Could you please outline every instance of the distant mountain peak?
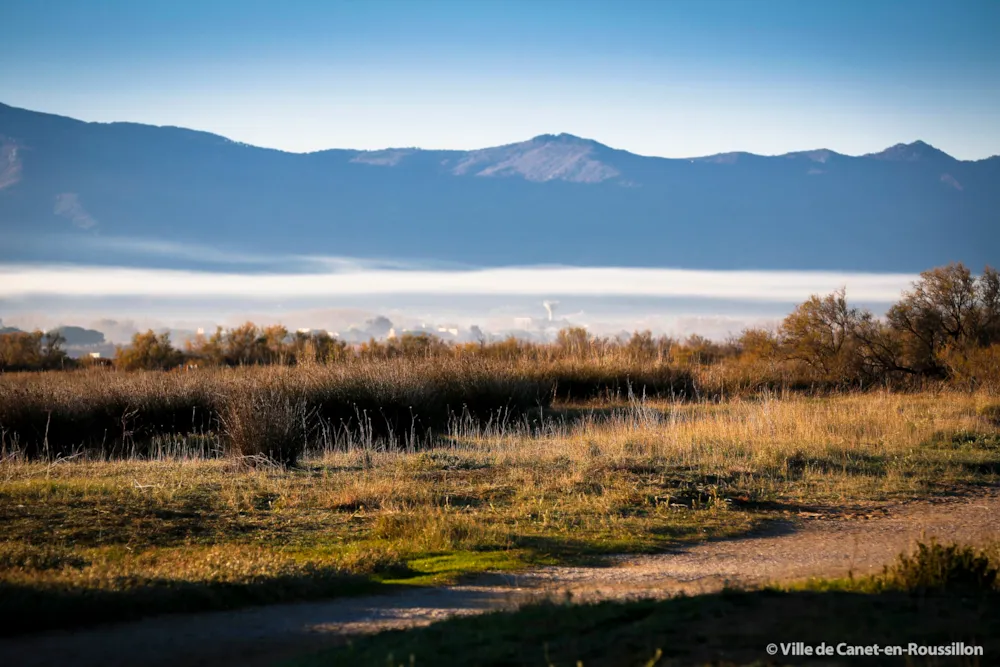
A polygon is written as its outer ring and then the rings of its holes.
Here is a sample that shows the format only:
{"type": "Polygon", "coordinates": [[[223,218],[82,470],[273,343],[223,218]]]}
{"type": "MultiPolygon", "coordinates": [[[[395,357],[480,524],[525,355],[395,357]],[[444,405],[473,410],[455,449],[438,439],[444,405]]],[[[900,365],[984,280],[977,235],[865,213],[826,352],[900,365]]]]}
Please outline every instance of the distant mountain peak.
{"type": "Polygon", "coordinates": [[[920,139],[911,143],[898,143],[880,152],[869,154],[866,157],[889,161],[912,162],[931,160],[942,160],[955,161],[953,157],[920,139]]]}
{"type": "Polygon", "coordinates": [[[555,180],[585,183],[596,183],[617,177],[621,174],[617,169],[601,161],[593,154],[596,149],[605,147],[600,143],[565,133],[556,135],[550,134],[539,135],[525,142],[467,152],[452,170],[455,175],[471,174],[478,176],[520,176],[530,181],[542,182],[555,180]]]}
{"type": "Polygon", "coordinates": [[[815,149],[813,150],[789,152],[781,156],[790,159],[805,159],[814,162],[824,164],[831,160],[842,156],[834,151],[827,149],[815,149]]]}
{"type": "Polygon", "coordinates": [[[415,152],[415,149],[382,149],[384,150],[364,151],[359,152],[350,162],[368,164],[378,166],[396,166],[405,158],[415,152]]]}
{"type": "Polygon", "coordinates": [[[742,151],[734,151],[732,152],[720,153],[702,157],[690,158],[691,162],[701,162],[717,164],[725,164],[729,165],[737,163],[748,158],[760,157],[751,153],[742,151]]]}
{"type": "Polygon", "coordinates": [[[558,143],[582,145],[593,146],[603,145],[594,140],[581,137],[568,133],[560,133],[558,134],[543,134],[532,138],[529,143],[558,143]]]}

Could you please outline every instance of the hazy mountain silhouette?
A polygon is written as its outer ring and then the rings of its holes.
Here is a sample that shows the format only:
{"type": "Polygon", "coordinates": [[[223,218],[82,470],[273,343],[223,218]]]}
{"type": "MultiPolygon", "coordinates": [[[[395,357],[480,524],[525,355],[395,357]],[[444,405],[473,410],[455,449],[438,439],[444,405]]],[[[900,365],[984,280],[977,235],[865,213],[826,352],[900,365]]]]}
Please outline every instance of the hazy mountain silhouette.
{"type": "MultiPolygon", "coordinates": [[[[479,265],[551,263],[709,268],[786,268],[912,271],[958,259],[977,267],[1000,258],[1000,158],[962,162],[919,140],[856,158],[821,149],[768,157],[739,152],[689,159],[643,157],[571,135],[542,135],[521,143],[470,151],[390,149],[376,151],[330,150],[301,155],[249,146],[204,132],[126,123],[97,124],[0,105],[0,239],[7,238],[0,260],[73,259],[72,248],[58,257],[45,255],[48,240],[120,238],[157,239],[260,254],[321,255],[451,261],[479,265]]],[[[190,265],[194,260],[174,257],[169,265],[190,265]]]]}

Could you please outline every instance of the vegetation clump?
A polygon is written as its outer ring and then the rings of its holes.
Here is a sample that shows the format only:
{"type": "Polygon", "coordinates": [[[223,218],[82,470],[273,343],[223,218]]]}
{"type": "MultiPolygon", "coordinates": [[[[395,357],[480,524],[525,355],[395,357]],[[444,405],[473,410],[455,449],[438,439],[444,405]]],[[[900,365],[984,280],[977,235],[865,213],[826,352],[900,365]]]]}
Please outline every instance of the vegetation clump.
{"type": "Polygon", "coordinates": [[[114,365],[121,370],[169,370],[176,367],[184,362],[184,355],[173,347],[170,342],[168,333],[157,334],[150,330],[144,333],[138,333],[134,335],[130,346],[117,348],[114,365]]]}
{"type": "Polygon", "coordinates": [[[57,331],[44,333],[40,331],[30,332],[15,331],[0,334],[0,371],[56,370],[73,365],[63,348],[66,339],[57,331]]]}
{"type": "Polygon", "coordinates": [[[895,564],[886,567],[882,576],[882,582],[885,587],[913,592],[980,591],[994,590],[999,571],[997,564],[992,563],[988,555],[970,546],[954,544],[943,545],[932,539],[929,543],[920,542],[913,554],[901,554],[895,564]]]}
{"type": "Polygon", "coordinates": [[[282,391],[280,387],[269,386],[261,389],[252,388],[246,389],[238,388],[226,398],[219,412],[219,420],[223,435],[224,451],[228,456],[238,458],[248,463],[273,462],[282,465],[294,465],[308,445],[312,423],[312,416],[304,398],[295,396],[294,392],[282,391]]]}

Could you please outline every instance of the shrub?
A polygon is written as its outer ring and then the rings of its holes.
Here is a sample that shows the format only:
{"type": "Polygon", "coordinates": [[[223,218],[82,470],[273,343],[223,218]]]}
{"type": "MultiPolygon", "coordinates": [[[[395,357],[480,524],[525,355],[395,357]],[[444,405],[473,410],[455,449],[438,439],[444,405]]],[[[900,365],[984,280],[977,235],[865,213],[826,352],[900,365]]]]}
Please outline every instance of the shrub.
{"type": "Polygon", "coordinates": [[[928,544],[920,543],[916,552],[911,555],[901,555],[895,565],[885,568],[883,575],[885,586],[915,592],[936,592],[956,590],[984,591],[993,589],[997,581],[998,569],[985,554],[970,547],[953,544],[944,546],[933,540],[928,544]]]}
{"type": "MultiPolygon", "coordinates": [[[[939,360],[947,369],[953,384],[959,387],[970,389],[984,388],[995,390],[1000,390],[1000,343],[995,343],[987,347],[947,348],[939,355],[939,360]]],[[[997,412],[996,421],[1000,424],[1000,411],[997,412]]]]}
{"type": "Polygon", "coordinates": [[[310,429],[309,425],[311,416],[304,398],[295,395],[279,386],[271,386],[260,388],[238,390],[226,398],[218,416],[223,429],[225,451],[229,456],[238,457],[252,464],[264,459],[284,465],[294,465],[307,446],[310,429]]]}

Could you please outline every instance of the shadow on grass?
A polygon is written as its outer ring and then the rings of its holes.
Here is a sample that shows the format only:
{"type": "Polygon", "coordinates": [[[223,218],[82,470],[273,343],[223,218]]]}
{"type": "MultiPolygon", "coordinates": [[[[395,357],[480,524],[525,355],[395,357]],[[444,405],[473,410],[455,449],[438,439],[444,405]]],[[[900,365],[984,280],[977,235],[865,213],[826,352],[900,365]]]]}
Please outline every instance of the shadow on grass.
{"type": "MultiPolygon", "coordinates": [[[[588,667],[619,667],[658,664],[718,664],[737,665],[796,664],[828,663],[832,658],[782,657],[780,645],[798,641],[814,647],[822,642],[837,647],[920,644],[927,646],[947,646],[954,642],[983,647],[985,657],[1000,653],[1000,595],[991,592],[973,596],[942,595],[920,597],[905,593],[864,594],[841,592],[780,592],[764,590],[624,603],[608,602],[590,605],[539,604],[515,611],[447,620],[421,629],[389,632],[356,639],[349,645],[292,662],[286,667],[314,667],[345,664],[360,666],[410,665],[553,666],[584,664],[588,667]],[[777,657],[769,656],[765,648],[772,643],[780,644],[777,657]],[[651,661],[659,654],[663,661],[651,661]]],[[[981,658],[921,658],[911,664],[989,664],[981,658]]],[[[905,664],[901,658],[860,657],[867,665],[905,664]]],[[[835,655],[834,660],[858,660],[835,655]]]]}
{"type": "Polygon", "coordinates": [[[373,592],[385,587],[371,578],[334,571],[315,573],[309,576],[277,576],[245,583],[215,582],[186,582],[166,580],[151,580],[129,587],[115,590],[60,586],[34,586],[4,582],[0,587],[0,636],[9,636],[47,630],[137,619],[155,614],[219,610],[297,600],[305,600],[358,595],[373,592]]]}
{"type": "MultiPolygon", "coordinates": [[[[627,414],[627,407],[621,405],[615,406],[589,406],[555,405],[544,409],[544,416],[548,419],[568,424],[576,424],[586,420],[605,421],[615,417],[620,417],[627,414]]],[[[662,416],[666,412],[662,410],[650,409],[653,413],[662,416]]]]}
{"type": "Polygon", "coordinates": [[[988,461],[984,462],[963,462],[961,466],[964,472],[968,474],[981,475],[1000,475],[1000,461],[988,461]]]}
{"type": "Polygon", "coordinates": [[[884,456],[844,450],[830,452],[827,456],[808,456],[800,454],[788,458],[786,463],[785,476],[788,480],[802,480],[806,473],[819,474],[825,474],[836,473],[852,477],[857,476],[885,477],[888,470],[888,459],[884,456]]]}
{"type": "Polygon", "coordinates": [[[800,526],[792,520],[781,518],[757,518],[748,528],[735,531],[718,525],[714,532],[706,534],[702,524],[653,526],[647,529],[650,540],[644,544],[638,544],[633,541],[608,539],[602,540],[542,535],[520,535],[513,539],[516,547],[527,552],[526,561],[533,565],[559,565],[589,567],[608,567],[616,564],[615,557],[630,555],[663,555],[680,554],[697,545],[716,542],[736,542],[755,538],[787,535],[799,530],[800,526]]]}

